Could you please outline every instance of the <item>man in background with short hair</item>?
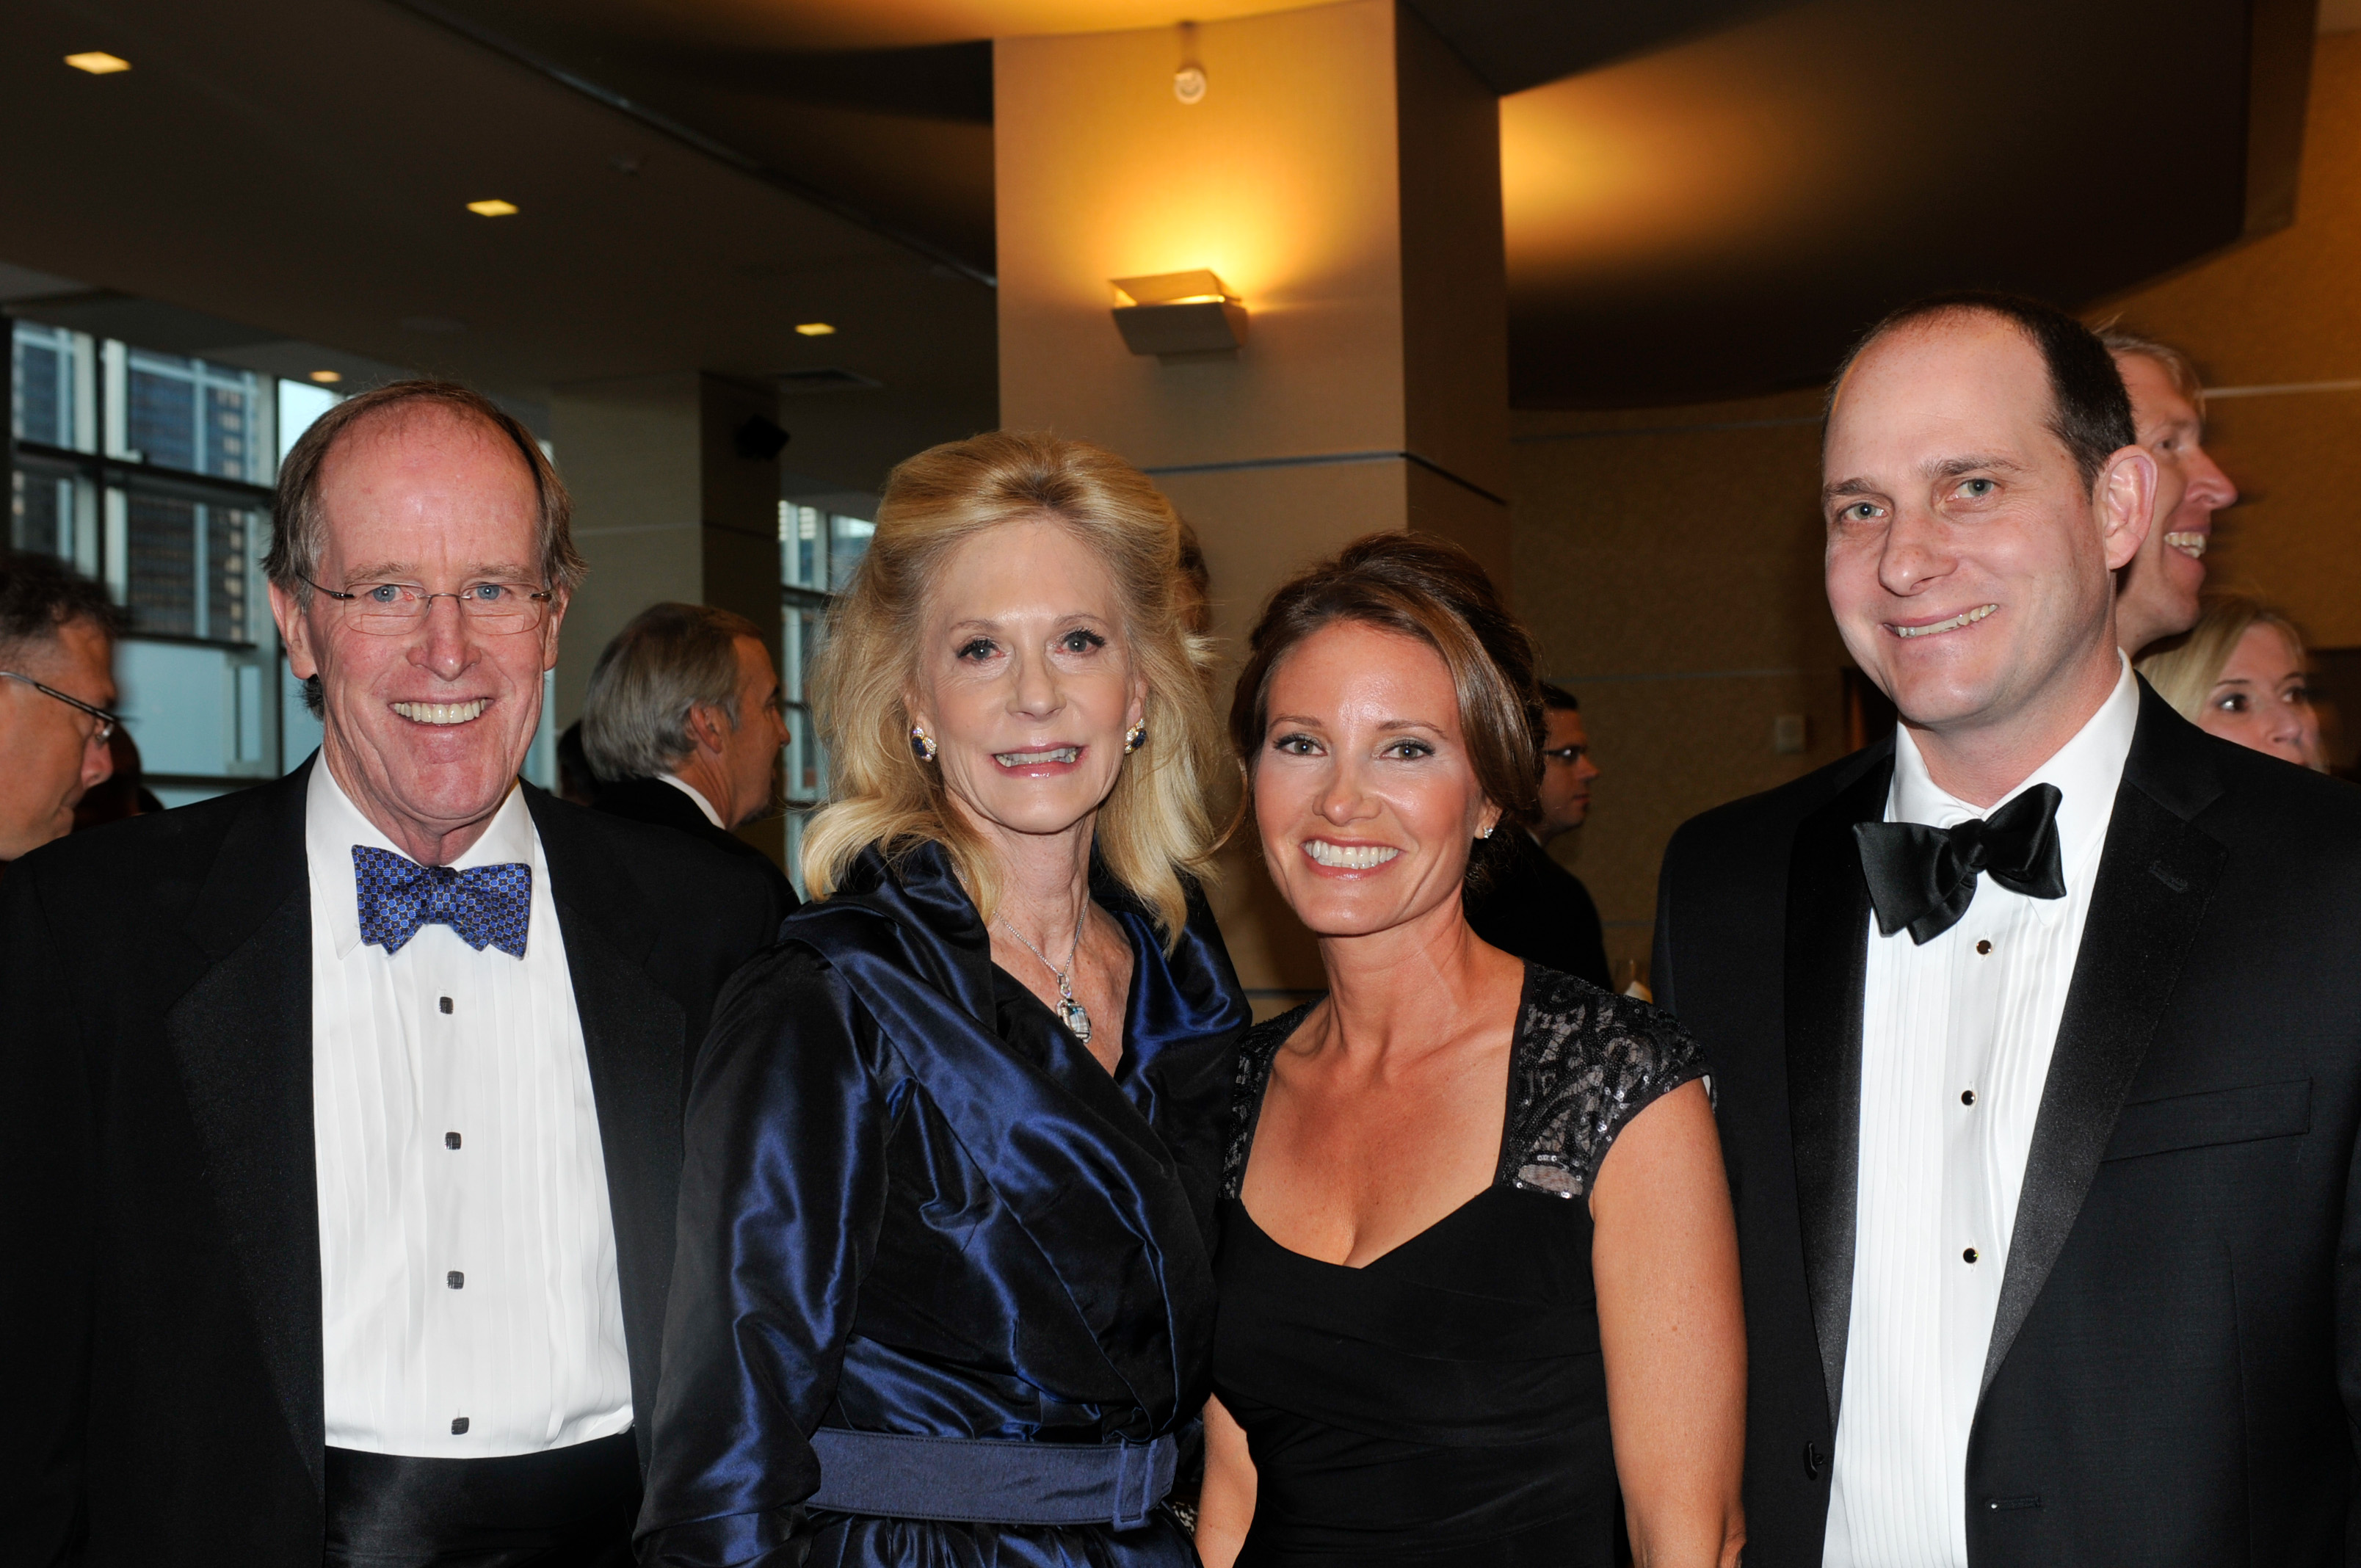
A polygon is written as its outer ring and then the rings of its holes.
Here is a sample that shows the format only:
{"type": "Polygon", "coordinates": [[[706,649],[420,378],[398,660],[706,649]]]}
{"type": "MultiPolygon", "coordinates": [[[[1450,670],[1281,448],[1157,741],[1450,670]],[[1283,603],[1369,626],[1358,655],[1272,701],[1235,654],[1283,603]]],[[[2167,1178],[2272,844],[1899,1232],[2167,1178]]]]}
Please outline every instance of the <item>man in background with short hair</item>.
{"type": "Polygon", "coordinates": [[[1488,944],[1536,964],[1611,989],[1600,918],[1585,884],[1547,853],[1546,845],[1586,821],[1591,784],[1600,773],[1589,757],[1587,729],[1575,696],[1556,685],[1543,685],[1546,721],[1540,795],[1541,817],[1530,831],[1506,830],[1503,846],[1486,865],[1486,883],[1467,900],[1470,926],[1488,944]]]}
{"type": "Polygon", "coordinates": [[[81,798],[114,772],[108,742],[117,722],[111,710],[117,699],[112,667],[113,644],[121,617],[101,587],[47,554],[0,551],[0,867],[71,831],[81,798]]]}
{"type": "Polygon", "coordinates": [[[2135,660],[2156,641],[2187,631],[2197,622],[2206,574],[2202,560],[2211,545],[2215,513],[2237,503],[2237,488],[2203,448],[2205,406],[2202,382],[2194,362],[2183,350],[2157,340],[2109,326],[2098,335],[2112,356],[2130,399],[2137,444],[2149,453],[2157,466],[2156,521],[2139,552],[2117,576],[2116,624],[2120,648],[2135,660]]]}
{"type": "Polygon", "coordinates": [[[664,601],[642,612],[603,649],[590,678],[580,726],[582,751],[597,781],[592,802],[595,809],[700,837],[757,866],[773,886],[785,915],[799,903],[781,868],[732,831],[776,808],[776,773],[786,737],[782,685],[758,627],[739,614],[703,605],[664,601]]]}

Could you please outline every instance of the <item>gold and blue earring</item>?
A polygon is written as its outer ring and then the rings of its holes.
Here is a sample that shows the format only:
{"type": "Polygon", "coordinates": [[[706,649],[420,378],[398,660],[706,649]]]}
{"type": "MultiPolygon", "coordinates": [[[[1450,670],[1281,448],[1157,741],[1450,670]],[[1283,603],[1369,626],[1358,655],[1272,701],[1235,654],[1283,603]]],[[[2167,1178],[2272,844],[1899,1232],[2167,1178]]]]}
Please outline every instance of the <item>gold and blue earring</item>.
{"type": "Polygon", "coordinates": [[[1135,724],[1126,734],[1124,751],[1126,756],[1135,752],[1144,746],[1148,733],[1146,725],[1144,721],[1135,724]]]}
{"type": "Polygon", "coordinates": [[[938,742],[927,733],[922,725],[914,724],[909,732],[911,749],[917,759],[923,763],[931,763],[936,760],[939,750],[938,742]]]}

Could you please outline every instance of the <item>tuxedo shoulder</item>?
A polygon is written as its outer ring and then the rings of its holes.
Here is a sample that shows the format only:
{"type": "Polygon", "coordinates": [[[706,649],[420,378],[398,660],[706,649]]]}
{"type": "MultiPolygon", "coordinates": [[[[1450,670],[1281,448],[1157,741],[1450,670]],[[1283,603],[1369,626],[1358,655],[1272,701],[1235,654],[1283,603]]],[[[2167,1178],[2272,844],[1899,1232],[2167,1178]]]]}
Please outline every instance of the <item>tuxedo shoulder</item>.
{"type": "Polygon", "coordinates": [[[126,903],[170,897],[174,889],[192,900],[234,828],[264,802],[258,797],[269,784],[77,832],[42,847],[9,867],[5,881],[34,888],[44,903],[118,907],[126,903]]]}
{"type": "Polygon", "coordinates": [[[546,841],[553,835],[580,842],[652,893],[675,897],[690,885],[712,882],[763,891],[762,875],[742,858],[723,847],[668,827],[583,806],[552,796],[543,796],[534,816],[546,841]]]}
{"type": "Polygon", "coordinates": [[[2204,736],[2211,762],[2223,787],[2194,815],[2195,825],[2216,837],[2263,839],[2315,858],[2345,859],[2361,855],[2361,786],[2211,736],[2204,736]]]}
{"type": "Polygon", "coordinates": [[[1782,785],[1714,807],[1687,820],[1675,833],[1667,852],[1668,864],[1675,857],[1700,851],[1719,855],[1737,848],[1763,845],[1771,835],[1783,842],[1786,832],[1871,772],[1890,762],[1891,742],[1868,747],[1782,785]]]}

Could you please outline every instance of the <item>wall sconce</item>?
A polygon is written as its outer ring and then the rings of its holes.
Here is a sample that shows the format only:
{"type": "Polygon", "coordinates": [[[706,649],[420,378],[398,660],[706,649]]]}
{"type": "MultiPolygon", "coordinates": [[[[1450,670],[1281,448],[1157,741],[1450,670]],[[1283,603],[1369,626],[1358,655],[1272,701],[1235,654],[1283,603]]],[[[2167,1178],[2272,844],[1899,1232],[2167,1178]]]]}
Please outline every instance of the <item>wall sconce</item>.
{"type": "Polygon", "coordinates": [[[1135,355],[1156,355],[1164,363],[1221,356],[1234,356],[1246,339],[1248,313],[1211,269],[1192,270],[1111,280],[1120,301],[1112,314],[1126,345],[1135,355]]]}

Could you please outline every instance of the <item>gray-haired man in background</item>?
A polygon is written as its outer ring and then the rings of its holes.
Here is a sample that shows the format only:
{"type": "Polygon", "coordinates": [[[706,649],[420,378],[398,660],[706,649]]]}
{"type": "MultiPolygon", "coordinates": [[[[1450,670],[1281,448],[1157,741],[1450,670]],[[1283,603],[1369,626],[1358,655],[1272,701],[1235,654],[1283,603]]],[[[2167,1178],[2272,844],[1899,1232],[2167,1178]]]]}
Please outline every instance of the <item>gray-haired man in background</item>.
{"type": "Polygon", "coordinates": [[[774,808],[776,770],[786,736],[781,683],[757,626],[736,613],[701,605],[664,601],[642,612],[606,646],[592,673],[581,723],[581,746],[598,783],[592,801],[596,810],[681,830],[741,856],[765,873],[786,911],[799,903],[783,872],[763,852],[734,835],[737,828],[774,808]]]}

